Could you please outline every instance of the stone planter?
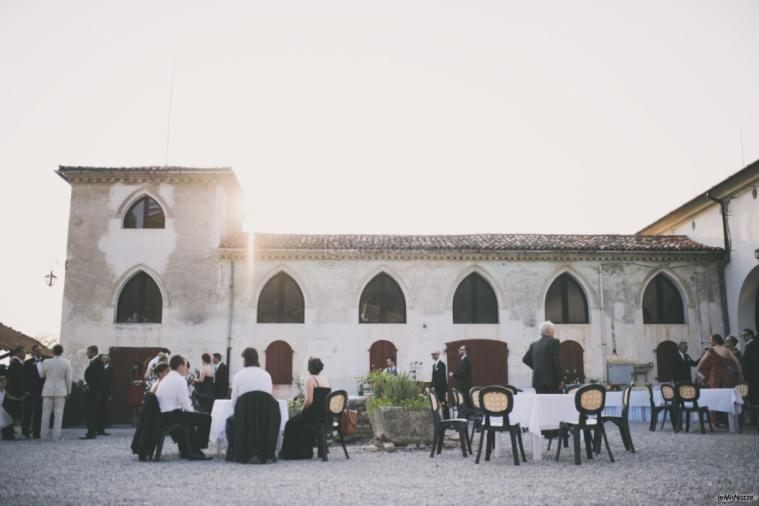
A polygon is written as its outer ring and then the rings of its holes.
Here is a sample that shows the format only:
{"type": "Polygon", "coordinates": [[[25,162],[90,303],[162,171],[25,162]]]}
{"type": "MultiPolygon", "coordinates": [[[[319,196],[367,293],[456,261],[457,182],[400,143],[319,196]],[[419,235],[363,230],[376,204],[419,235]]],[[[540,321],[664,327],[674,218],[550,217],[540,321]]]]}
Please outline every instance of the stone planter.
{"type": "Polygon", "coordinates": [[[400,445],[417,444],[428,444],[432,442],[434,432],[432,415],[429,409],[407,411],[400,407],[390,406],[382,406],[372,411],[369,416],[375,438],[381,441],[388,441],[400,445]]]}

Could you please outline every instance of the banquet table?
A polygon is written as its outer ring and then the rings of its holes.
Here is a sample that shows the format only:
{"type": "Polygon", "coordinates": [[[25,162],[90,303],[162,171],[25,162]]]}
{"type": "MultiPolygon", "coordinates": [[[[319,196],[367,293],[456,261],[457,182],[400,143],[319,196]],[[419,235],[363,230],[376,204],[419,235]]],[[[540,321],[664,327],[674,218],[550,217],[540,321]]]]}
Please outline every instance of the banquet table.
{"type": "MultiPolygon", "coordinates": [[[[220,399],[214,402],[211,414],[212,418],[209,440],[209,444],[215,447],[218,454],[227,446],[226,425],[227,418],[233,415],[234,411],[234,406],[231,400],[220,399]]],[[[277,400],[279,406],[281,419],[278,438],[277,439],[277,453],[281,449],[282,441],[285,425],[289,417],[288,412],[288,404],[286,400],[277,400]]]]}

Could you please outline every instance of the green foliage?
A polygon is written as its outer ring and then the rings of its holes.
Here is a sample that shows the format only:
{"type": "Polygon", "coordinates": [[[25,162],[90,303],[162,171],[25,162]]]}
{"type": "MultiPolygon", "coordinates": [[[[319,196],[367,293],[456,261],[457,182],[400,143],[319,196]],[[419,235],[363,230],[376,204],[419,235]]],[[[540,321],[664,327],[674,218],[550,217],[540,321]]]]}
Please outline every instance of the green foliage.
{"type": "Polygon", "coordinates": [[[406,410],[411,410],[424,409],[427,405],[425,397],[420,392],[420,386],[405,374],[393,375],[376,372],[373,372],[364,378],[363,382],[371,385],[373,392],[373,398],[369,399],[367,404],[368,410],[372,411],[381,406],[399,406],[406,410]]]}
{"type": "Polygon", "coordinates": [[[301,377],[299,375],[295,377],[294,382],[297,392],[293,399],[288,400],[288,414],[290,418],[297,414],[301,412],[305,400],[304,385],[301,377]]]}

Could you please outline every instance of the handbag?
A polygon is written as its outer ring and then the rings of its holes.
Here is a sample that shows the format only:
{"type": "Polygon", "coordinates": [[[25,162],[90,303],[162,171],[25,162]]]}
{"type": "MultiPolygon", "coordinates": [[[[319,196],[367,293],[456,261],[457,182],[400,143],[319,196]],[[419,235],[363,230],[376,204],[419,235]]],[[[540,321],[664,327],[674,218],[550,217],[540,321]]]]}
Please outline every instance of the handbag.
{"type": "Polygon", "coordinates": [[[339,424],[340,432],[343,436],[350,436],[354,435],[357,431],[358,425],[358,412],[355,410],[346,410],[341,413],[339,424]]]}

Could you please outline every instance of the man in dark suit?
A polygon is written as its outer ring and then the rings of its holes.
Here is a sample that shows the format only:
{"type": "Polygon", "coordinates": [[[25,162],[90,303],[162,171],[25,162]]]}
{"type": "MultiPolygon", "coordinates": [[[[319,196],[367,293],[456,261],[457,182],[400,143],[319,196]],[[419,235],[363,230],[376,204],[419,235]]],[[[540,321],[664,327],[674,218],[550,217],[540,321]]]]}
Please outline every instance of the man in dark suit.
{"type": "Polygon", "coordinates": [[[86,405],[85,410],[87,429],[87,434],[79,438],[81,439],[95,439],[97,435],[109,435],[104,431],[103,403],[105,392],[105,370],[104,365],[98,353],[98,346],[92,345],[87,348],[87,356],[90,361],[88,367],[86,368],[84,377],[87,387],[85,398],[86,405]]]}
{"type": "Polygon", "coordinates": [[[456,381],[456,388],[462,393],[465,402],[465,406],[468,410],[472,408],[471,400],[469,397],[469,390],[472,385],[472,367],[467,346],[463,345],[458,348],[458,355],[460,359],[458,366],[454,372],[450,372],[449,376],[454,377],[456,381]]]}
{"type": "Polygon", "coordinates": [[[23,361],[26,355],[26,351],[23,347],[19,347],[14,350],[6,373],[8,384],[7,390],[9,395],[5,402],[5,407],[11,417],[16,421],[22,419],[24,410],[24,403],[23,401],[25,393],[23,361]]]}
{"type": "Polygon", "coordinates": [[[673,357],[672,371],[673,381],[675,384],[679,382],[692,382],[691,367],[696,367],[701,359],[695,361],[687,354],[688,346],[686,342],[682,341],[678,344],[678,350],[673,357]]]}
{"type": "Polygon", "coordinates": [[[450,418],[450,414],[448,410],[448,403],[446,400],[446,395],[448,392],[448,375],[446,372],[445,364],[440,358],[440,351],[432,351],[432,389],[435,393],[437,399],[443,407],[443,416],[446,418],[450,418]]]}
{"type": "Polygon", "coordinates": [[[32,347],[32,357],[25,361],[23,368],[25,397],[22,427],[22,433],[28,439],[32,436],[35,440],[40,438],[42,407],[42,391],[44,380],[39,376],[42,369],[43,358],[41,354],[41,346],[37,344],[32,347]]]}
{"type": "Polygon", "coordinates": [[[112,381],[112,376],[111,359],[109,354],[104,354],[100,356],[104,366],[104,394],[102,402],[103,423],[104,427],[111,427],[109,412],[112,395],[111,391],[112,381]]]}
{"type": "Polygon", "coordinates": [[[745,380],[749,387],[749,401],[752,406],[759,405],[759,351],[755,336],[754,331],[750,329],[743,329],[742,333],[742,337],[745,343],[742,367],[745,380]]]}
{"type": "Polygon", "coordinates": [[[214,386],[215,399],[223,399],[227,398],[229,387],[229,370],[227,365],[222,362],[222,355],[219,353],[213,353],[212,357],[212,361],[215,367],[214,386]]]}
{"type": "Polygon", "coordinates": [[[532,369],[532,385],[538,394],[551,394],[560,393],[561,389],[560,342],[555,337],[555,328],[552,322],[546,321],[541,324],[539,328],[541,338],[531,344],[523,358],[523,363],[532,369]]]}

